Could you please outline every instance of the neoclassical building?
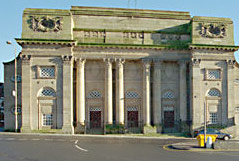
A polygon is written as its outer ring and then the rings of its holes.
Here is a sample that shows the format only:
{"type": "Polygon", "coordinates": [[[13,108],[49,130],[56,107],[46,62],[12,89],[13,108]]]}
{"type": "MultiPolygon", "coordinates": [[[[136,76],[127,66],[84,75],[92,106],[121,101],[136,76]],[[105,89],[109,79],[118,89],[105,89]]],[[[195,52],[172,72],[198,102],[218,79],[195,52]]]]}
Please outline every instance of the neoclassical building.
{"type": "MultiPolygon", "coordinates": [[[[228,18],[202,17],[191,17],[188,12],[110,8],[84,7],[73,6],[70,10],[36,9],[25,9],[23,13],[21,38],[16,38],[17,43],[22,46],[22,50],[18,57],[18,88],[19,126],[22,132],[57,129],[58,132],[69,133],[119,132],[179,132],[192,131],[203,126],[205,117],[209,126],[214,126],[223,128],[237,135],[239,120],[239,69],[234,57],[234,53],[239,47],[234,45],[233,24],[232,20],[228,18]]],[[[14,129],[14,98],[11,94],[14,87],[14,61],[4,63],[5,72],[5,129],[14,129]]]]}

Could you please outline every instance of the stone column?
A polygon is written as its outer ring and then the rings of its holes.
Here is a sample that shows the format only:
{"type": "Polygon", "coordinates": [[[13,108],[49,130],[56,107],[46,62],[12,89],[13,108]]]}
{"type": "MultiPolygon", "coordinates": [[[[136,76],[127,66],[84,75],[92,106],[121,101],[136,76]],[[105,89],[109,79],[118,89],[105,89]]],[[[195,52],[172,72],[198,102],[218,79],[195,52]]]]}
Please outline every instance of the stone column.
{"type": "Polygon", "coordinates": [[[104,119],[104,123],[107,124],[112,124],[113,122],[113,103],[112,98],[113,100],[112,96],[113,98],[112,89],[112,59],[104,59],[105,65],[105,102],[104,119]]]}
{"type": "MultiPolygon", "coordinates": [[[[235,60],[228,60],[226,61],[227,65],[227,89],[226,87],[227,95],[227,111],[222,111],[222,122],[225,126],[226,123],[230,124],[234,124],[233,120],[234,114],[234,99],[234,88],[234,68],[235,60]],[[228,119],[225,119],[226,118],[228,119]]],[[[224,108],[225,110],[224,106],[220,108],[223,110],[224,108]]]]}
{"type": "Polygon", "coordinates": [[[77,122],[77,126],[75,130],[76,133],[83,133],[85,128],[84,129],[85,123],[85,62],[86,60],[81,58],[77,58],[76,61],[77,65],[77,78],[76,93],[77,97],[76,102],[77,122]]]}
{"type": "Polygon", "coordinates": [[[180,107],[180,117],[181,121],[186,121],[187,117],[187,108],[186,110],[187,102],[187,97],[186,88],[187,90],[186,81],[186,62],[184,60],[180,60],[182,61],[179,61],[180,74],[179,78],[180,77],[179,87],[180,107]]]}
{"type": "Polygon", "coordinates": [[[186,61],[182,60],[180,60],[179,63],[179,82],[180,80],[179,85],[179,95],[180,103],[179,101],[180,108],[179,106],[180,112],[181,127],[181,131],[182,130],[186,129],[186,125],[187,115],[187,93],[186,89],[187,91],[186,80],[186,61]]]}
{"type": "Polygon", "coordinates": [[[63,55],[62,57],[63,65],[62,69],[63,69],[62,75],[63,85],[63,124],[62,131],[63,133],[74,134],[73,123],[73,57],[68,55],[63,55]]]}
{"type": "Polygon", "coordinates": [[[145,60],[143,62],[144,67],[143,70],[143,111],[144,125],[146,126],[150,126],[151,117],[150,116],[151,111],[150,110],[151,107],[150,106],[151,101],[150,98],[150,73],[151,61],[145,60]]]}
{"type": "Polygon", "coordinates": [[[119,59],[117,61],[116,59],[117,67],[117,72],[116,70],[117,78],[117,96],[116,101],[117,99],[116,103],[117,101],[116,108],[116,121],[118,124],[122,124],[123,125],[125,120],[124,119],[124,78],[123,65],[125,61],[126,60],[119,59]]]}
{"type": "Polygon", "coordinates": [[[21,55],[22,74],[22,93],[24,93],[20,96],[22,96],[22,123],[21,132],[26,133],[31,132],[31,62],[30,60],[31,56],[29,55],[21,55]]]}
{"type": "Polygon", "coordinates": [[[192,59],[192,64],[191,62],[192,67],[191,71],[192,76],[191,96],[191,112],[192,126],[192,130],[201,126],[201,116],[204,114],[200,112],[202,111],[201,110],[203,107],[204,106],[200,104],[201,94],[201,87],[200,68],[200,64],[201,60],[199,59],[192,59]]]}
{"type": "MultiPolygon", "coordinates": [[[[154,123],[155,125],[160,128],[161,120],[161,67],[162,61],[156,59],[155,61],[154,59],[154,64],[153,81],[153,105],[154,123]]],[[[160,131],[162,131],[158,129],[158,133],[160,131]]]]}

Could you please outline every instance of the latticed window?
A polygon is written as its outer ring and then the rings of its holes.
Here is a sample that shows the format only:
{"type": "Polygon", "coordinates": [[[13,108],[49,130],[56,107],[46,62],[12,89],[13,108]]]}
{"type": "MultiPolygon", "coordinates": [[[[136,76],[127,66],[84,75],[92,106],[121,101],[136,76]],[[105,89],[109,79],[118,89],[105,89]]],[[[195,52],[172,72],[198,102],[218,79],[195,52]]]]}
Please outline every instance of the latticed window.
{"type": "Polygon", "coordinates": [[[90,107],[90,111],[101,111],[101,108],[99,107],[90,107]]]}
{"type": "Polygon", "coordinates": [[[51,66],[47,67],[40,67],[39,76],[41,78],[55,78],[55,67],[51,66]]]}
{"type": "Polygon", "coordinates": [[[218,122],[218,116],[216,112],[210,112],[209,115],[209,123],[212,124],[217,124],[218,122]]]}
{"type": "Polygon", "coordinates": [[[220,69],[215,69],[213,70],[211,69],[207,71],[207,79],[212,80],[216,80],[221,79],[221,73],[220,69]]]}
{"type": "Polygon", "coordinates": [[[88,98],[101,98],[101,93],[97,91],[93,91],[88,94],[88,98]]]}
{"type": "Polygon", "coordinates": [[[140,98],[140,95],[139,97],[138,93],[131,91],[126,93],[126,98],[140,98]]]}
{"type": "Polygon", "coordinates": [[[210,89],[210,90],[207,94],[207,96],[212,97],[220,97],[220,91],[216,89],[210,89]]]}
{"type": "Polygon", "coordinates": [[[138,107],[136,106],[128,106],[127,109],[127,111],[138,111],[138,107]]]}
{"type": "Polygon", "coordinates": [[[165,92],[162,96],[162,98],[167,99],[171,99],[175,98],[174,93],[170,91],[165,92]]]}
{"type": "Polygon", "coordinates": [[[55,93],[54,89],[50,88],[45,88],[41,91],[40,96],[45,97],[55,97],[55,93]]]}
{"type": "Polygon", "coordinates": [[[43,114],[43,126],[52,126],[53,124],[53,119],[52,114],[43,114]]]}

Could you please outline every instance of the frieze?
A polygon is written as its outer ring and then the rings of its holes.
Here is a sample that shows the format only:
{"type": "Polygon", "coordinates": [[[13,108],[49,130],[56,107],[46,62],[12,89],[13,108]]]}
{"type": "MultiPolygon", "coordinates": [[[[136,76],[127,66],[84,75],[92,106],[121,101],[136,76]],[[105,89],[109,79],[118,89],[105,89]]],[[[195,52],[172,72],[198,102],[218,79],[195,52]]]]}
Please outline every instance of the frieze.
{"type": "Polygon", "coordinates": [[[226,35],[226,26],[225,24],[217,23],[213,23],[207,24],[201,23],[200,25],[200,29],[199,33],[202,37],[211,38],[224,38],[226,35]]]}
{"type": "Polygon", "coordinates": [[[29,23],[30,21],[30,26],[29,26],[33,31],[38,32],[58,32],[62,30],[63,20],[62,22],[62,17],[55,17],[45,16],[41,17],[35,16],[30,16],[29,23]]]}
{"type": "Polygon", "coordinates": [[[140,32],[123,32],[123,38],[125,38],[138,39],[136,38],[143,39],[144,37],[144,33],[140,32]]]}
{"type": "Polygon", "coordinates": [[[94,37],[98,38],[101,37],[105,37],[106,35],[106,33],[105,32],[95,31],[84,31],[84,37],[94,37]]]}

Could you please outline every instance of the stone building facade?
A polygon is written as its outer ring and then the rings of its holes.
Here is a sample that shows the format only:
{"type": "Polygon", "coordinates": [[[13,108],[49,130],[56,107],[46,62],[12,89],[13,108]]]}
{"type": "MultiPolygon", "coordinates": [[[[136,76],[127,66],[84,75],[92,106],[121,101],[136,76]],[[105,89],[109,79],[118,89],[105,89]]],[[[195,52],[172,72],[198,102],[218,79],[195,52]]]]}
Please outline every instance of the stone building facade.
{"type": "MultiPolygon", "coordinates": [[[[234,52],[239,48],[234,45],[233,24],[232,20],[228,18],[202,17],[191,17],[188,12],[181,12],[111,8],[81,7],[74,6],[69,10],[35,9],[25,9],[23,15],[23,22],[22,37],[16,39],[17,43],[22,46],[22,50],[18,57],[19,91],[19,126],[22,132],[31,132],[35,130],[45,130],[58,129],[58,132],[67,133],[92,133],[96,131],[113,132],[169,132],[192,131],[202,126],[205,116],[208,120],[208,125],[222,127],[237,135],[237,131],[239,108],[239,69],[234,57],[234,52]],[[206,111],[206,116],[204,114],[204,107],[206,111]]],[[[14,128],[14,117],[12,110],[14,103],[11,91],[14,86],[11,78],[14,74],[14,62],[4,63],[5,71],[5,129],[14,128]]]]}

